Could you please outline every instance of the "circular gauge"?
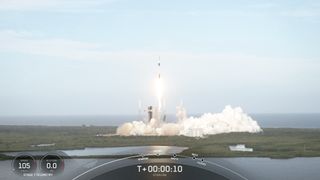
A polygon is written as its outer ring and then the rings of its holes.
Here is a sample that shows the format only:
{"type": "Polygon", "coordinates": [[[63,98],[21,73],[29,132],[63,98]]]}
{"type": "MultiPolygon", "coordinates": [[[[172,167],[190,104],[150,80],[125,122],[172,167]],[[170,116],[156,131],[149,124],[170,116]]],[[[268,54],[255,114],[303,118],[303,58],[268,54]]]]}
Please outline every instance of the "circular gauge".
{"type": "Polygon", "coordinates": [[[49,173],[55,175],[63,171],[64,169],[64,161],[59,155],[55,154],[47,154],[41,159],[40,166],[43,173],[49,173]]]}
{"type": "Polygon", "coordinates": [[[33,173],[35,172],[37,168],[37,164],[36,161],[31,155],[27,154],[23,154],[19,155],[14,159],[12,164],[14,172],[20,175],[23,175],[33,173]]]}

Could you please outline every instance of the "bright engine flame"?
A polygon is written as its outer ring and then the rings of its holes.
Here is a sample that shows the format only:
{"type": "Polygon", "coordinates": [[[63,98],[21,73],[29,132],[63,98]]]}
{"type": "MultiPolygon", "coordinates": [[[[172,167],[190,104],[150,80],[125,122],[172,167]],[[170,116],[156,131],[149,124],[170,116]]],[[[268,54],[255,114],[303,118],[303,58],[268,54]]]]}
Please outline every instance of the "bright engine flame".
{"type": "Polygon", "coordinates": [[[158,107],[160,111],[162,108],[163,95],[164,91],[164,86],[162,78],[161,79],[160,77],[156,79],[155,82],[155,90],[158,102],[158,107]]]}

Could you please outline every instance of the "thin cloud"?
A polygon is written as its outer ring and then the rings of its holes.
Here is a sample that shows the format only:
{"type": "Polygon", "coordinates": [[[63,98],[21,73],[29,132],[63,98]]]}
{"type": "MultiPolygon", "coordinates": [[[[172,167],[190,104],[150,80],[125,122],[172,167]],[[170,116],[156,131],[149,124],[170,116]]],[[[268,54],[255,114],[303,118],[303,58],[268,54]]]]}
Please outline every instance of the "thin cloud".
{"type": "Polygon", "coordinates": [[[58,57],[66,59],[77,60],[120,60],[135,59],[146,60],[159,55],[160,54],[171,59],[192,60],[196,59],[211,60],[213,59],[222,61],[229,60],[246,60],[255,59],[255,56],[249,56],[238,54],[232,54],[234,55],[226,54],[202,53],[171,52],[163,52],[136,50],[114,51],[110,51],[106,50],[102,44],[59,38],[49,38],[33,36],[33,34],[29,32],[21,32],[9,30],[0,31],[0,52],[7,52],[28,54],[45,56],[58,57]]]}
{"type": "Polygon", "coordinates": [[[113,2],[116,0],[0,0],[0,11],[54,11],[59,11],[63,12],[68,11],[72,12],[85,11],[96,8],[99,8],[101,5],[113,2]]]}
{"type": "Polygon", "coordinates": [[[297,10],[285,11],[281,13],[281,15],[291,17],[299,17],[301,18],[306,17],[304,18],[311,17],[319,17],[320,15],[320,8],[319,10],[317,9],[300,9],[302,10],[297,10]]]}
{"type": "MultiPolygon", "coordinates": [[[[241,63],[256,64],[260,66],[273,62],[281,63],[282,62],[286,65],[289,60],[292,63],[298,63],[302,61],[299,59],[284,59],[264,57],[234,52],[227,53],[209,52],[201,52],[197,53],[193,52],[167,51],[146,51],[142,49],[137,50],[135,49],[123,50],[119,51],[115,50],[110,51],[106,48],[105,44],[101,44],[92,42],[86,42],[61,38],[50,38],[42,36],[36,36],[31,32],[7,30],[2,30],[0,33],[0,52],[5,52],[35,55],[38,56],[42,56],[57,57],[62,59],[71,60],[101,61],[110,60],[126,61],[127,60],[140,60],[144,61],[151,60],[160,55],[165,59],[176,60],[181,60],[190,62],[194,62],[196,60],[211,61],[215,61],[219,63],[241,63]]],[[[307,62],[305,58],[303,62],[307,62]]]]}
{"type": "Polygon", "coordinates": [[[0,50],[2,51],[28,54],[39,55],[54,56],[67,58],[72,59],[77,59],[86,58],[89,53],[94,49],[98,49],[99,47],[97,44],[81,42],[79,41],[70,40],[59,38],[37,38],[32,36],[31,33],[26,32],[6,31],[0,31],[0,50]]]}

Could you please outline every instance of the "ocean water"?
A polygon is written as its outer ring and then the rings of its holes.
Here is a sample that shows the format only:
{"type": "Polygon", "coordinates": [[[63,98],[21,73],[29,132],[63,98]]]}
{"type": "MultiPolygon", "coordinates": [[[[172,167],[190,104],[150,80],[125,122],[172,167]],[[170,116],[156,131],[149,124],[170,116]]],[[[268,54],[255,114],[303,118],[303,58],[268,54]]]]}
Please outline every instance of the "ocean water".
{"type": "MultiPolygon", "coordinates": [[[[129,122],[135,120],[139,120],[143,118],[136,115],[110,115],[108,116],[44,116],[8,117],[0,117],[0,125],[36,125],[59,126],[80,126],[84,125],[103,126],[117,126],[125,122],[129,122]]],[[[250,114],[251,117],[258,122],[259,125],[263,128],[320,128],[320,113],[318,114],[250,114]]],[[[176,120],[174,115],[169,115],[167,120],[171,122],[176,120]]]]}
{"type": "Polygon", "coordinates": [[[251,117],[258,122],[259,125],[263,128],[320,128],[320,114],[251,114],[251,117]]]}

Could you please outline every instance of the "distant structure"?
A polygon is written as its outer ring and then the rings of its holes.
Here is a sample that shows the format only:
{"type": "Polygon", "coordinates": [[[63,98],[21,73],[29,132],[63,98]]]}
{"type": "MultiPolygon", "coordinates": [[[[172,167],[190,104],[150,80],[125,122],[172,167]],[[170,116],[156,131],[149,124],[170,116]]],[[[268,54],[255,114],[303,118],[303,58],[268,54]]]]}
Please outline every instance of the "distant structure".
{"type": "Polygon", "coordinates": [[[148,121],[150,121],[153,117],[153,107],[151,106],[149,106],[147,112],[148,110],[148,121]]]}
{"type": "Polygon", "coordinates": [[[43,144],[29,145],[32,147],[49,147],[57,145],[54,143],[50,143],[52,144],[43,144]]]}
{"type": "Polygon", "coordinates": [[[248,148],[244,146],[246,145],[242,144],[239,144],[235,145],[229,146],[230,151],[237,151],[248,152],[252,152],[253,150],[253,148],[248,148]]]}
{"type": "Polygon", "coordinates": [[[204,137],[203,134],[203,129],[199,128],[190,128],[187,133],[186,135],[189,136],[199,138],[203,138],[204,137]]]}

